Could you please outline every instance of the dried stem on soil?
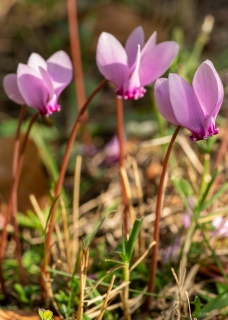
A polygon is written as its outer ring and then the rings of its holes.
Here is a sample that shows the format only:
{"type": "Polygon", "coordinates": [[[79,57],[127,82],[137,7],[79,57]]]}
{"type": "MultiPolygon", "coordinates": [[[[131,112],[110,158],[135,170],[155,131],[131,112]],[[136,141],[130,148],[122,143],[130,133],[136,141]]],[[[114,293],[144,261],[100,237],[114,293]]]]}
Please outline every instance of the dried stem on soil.
{"type": "MultiPolygon", "coordinates": [[[[154,229],[154,241],[156,241],[156,245],[153,247],[151,265],[150,281],[149,282],[148,293],[153,293],[154,291],[155,280],[157,267],[157,260],[159,244],[159,231],[161,212],[162,202],[163,192],[163,188],[165,180],[165,176],[167,171],[168,166],[168,162],[170,157],[173,145],[175,141],[177,135],[181,127],[179,126],[178,125],[173,135],[169,145],[167,151],[164,161],[160,182],[158,190],[157,200],[156,211],[156,215],[154,229]]],[[[148,311],[151,299],[151,296],[148,296],[145,303],[145,307],[147,311],[148,311]]]]}

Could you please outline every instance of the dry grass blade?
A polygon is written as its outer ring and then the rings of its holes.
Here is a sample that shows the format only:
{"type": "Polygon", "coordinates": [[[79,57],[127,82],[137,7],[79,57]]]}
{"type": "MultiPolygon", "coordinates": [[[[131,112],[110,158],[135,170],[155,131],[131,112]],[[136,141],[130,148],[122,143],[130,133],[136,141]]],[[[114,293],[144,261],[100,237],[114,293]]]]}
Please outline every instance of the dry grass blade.
{"type": "MultiPolygon", "coordinates": [[[[90,312],[92,309],[88,311],[84,314],[89,315],[89,318],[92,319],[93,319],[99,315],[100,311],[101,310],[90,312]]],[[[117,304],[112,304],[112,305],[107,307],[106,309],[107,311],[111,311],[116,309],[120,307],[121,307],[122,303],[115,303],[117,304]]],[[[101,307],[101,306],[102,305],[98,306],[101,307]]]]}
{"type": "MultiPolygon", "coordinates": [[[[123,266],[120,266],[112,268],[108,271],[107,272],[105,276],[104,276],[100,279],[99,280],[96,284],[92,285],[87,291],[87,295],[86,293],[85,298],[96,289],[109,274],[123,268],[123,266]]],[[[86,300],[84,301],[89,303],[90,300],[86,300]]]]}
{"type": "Polygon", "coordinates": [[[173,310],[176,315],[177,315],[177,319],[181,319],[181,316],[183,308],[183,304],[182,293],[184,285],[186,274],[186,269],[182,267],[182,262],[180,263],[179,272],[179,276],[178,278],[175,271],[172,267],[171,270],[172,272],[176,282],[178,289],[178,296],[176,304],[174,306],[173,310]]]}
{"type": "MultiPolygon", "coordinates": [[[[143,219],[145,214],[144,212],[143,203],[143,193],[141,184],[140,179],[138,166],[136,160],[133,158],[129,158],[131,159],[133,172],[136,188],[138,200],[139,203],[138,206],[139,213],[141,218],[143,219]]],[[[139,240],[138,238],[139,246],[139,254],[143,253],[145,250],[145,237],[144,230],[141,228],[139,235],[139,240]]]]}
{"type": "MultiPolygon", "coordinates": [[[[191,311],[190,303],[188,293],[185,289],[185,293],[187,300],[189,312],[190,320],[193,320],[192,318],[191,311]]],[[[194,320],[197,320],[195,318],[194,320]]]]}
{"type": "MultiPolygon", "coordinates": [[[[119,293],[118,292],[131,283],[130,282],[129,280],[128,282],[124,282],[122,283],[117,287],[110,292],[109,295],[111,298],[115,295],[119,293]]],[[[87,306],[88,306],[94,303],[104,299],[105,298],[107,294],[103,294],[105,295],[101,295],[94,298],[90,300],[85,300],[86,303],[87,301],[87,306]]]]}
{"type": "MultiPolygon", "coordinates": [[[[188,140],[184,137],[185,136],[179,135],[176,140],[176,141],[182,148],[185,153],[188,157],[191,162],[199,174],[202,174],[203,172],[203,166],[202,164],[193,150],[190,146],[188,140]]],[[[171,136],[167,136],[165,137],[159,138],[148,141],[142,142],[139,147],[148,148],[155,146],[158,146],[164,144],[170,143],[171,139],[171,136]]]]}
{"type": "Polygon", "coordinates": [[[130,272],[134,270],[137,265],[144,259],[149,252],[150,250],[156,243],[155,241],[152,241],[147,249],[144,253],[132,266],[129,271],[130,271],[130,272]]]}
{"type": "Polygon", "coordinates": [[[88,264],[89,256],[89,250],[85,248],[85,246],[83,243],[83,247],[81,251],[80,258],[80,296],[77,315],[77,320],[82,320],[84,311],[84,297],[85,291],[86,277],[88,264]]]}
{"type": "Polygon", "coordinates": [[[30,194],[29,197],[31,203],[33,207],[35,213],[39,219],[42,226],[43,230],[45,230],[46,222],[37,200],[34,194],[30,194]]]}
{"type": "Polygon", "coordinates": [[[128,203],[130,216],[131,224],[133,224],[135,219],[135,212],[133,207],[132,200],[131,190],[129,182],[127,175],[126,169],[124,167],[120,167],[120,171],[122,179],[123,179],[124,187],[126,192],[128,203]]]}
{"type": "Polygon", "coordinates": [[[115,279],[115,275],[114,274],[112,278],[106,294],[106,296],[103,303],[100,314],[99,315],[97,318],[97,320],[101,320],[103,316],[108,303],[111,290],[115,279]]]}
{"type": "MultiPolygon", "coordinates": [[[[82,158],[79,154],[76,158],[75,168],[74,181],[74,189],[73,196],[74,194],[73,201],[73,234],[72,253],[72,257],[76,257],[77,251],[79,247],[79,237],[78,233],[79,225],[79,201],[80,193],[79,195],[80,187],[80,176],[81,172],[82,158]]],[[[72,264],[73,262],[72,269],[74,266],[75,262],[72,258],[72,264]]]]}
{"type": "Polygon", "coordinates": [[[65,204],[62,198],[60,200],[61,216],[62,214],[63,228],[64,237],[65,247],[66,255],[68,267],[69,272],[71,273],[73,272],[71,259],[70,246],[69,231],[67,218],[67,214],[65,204]]]}

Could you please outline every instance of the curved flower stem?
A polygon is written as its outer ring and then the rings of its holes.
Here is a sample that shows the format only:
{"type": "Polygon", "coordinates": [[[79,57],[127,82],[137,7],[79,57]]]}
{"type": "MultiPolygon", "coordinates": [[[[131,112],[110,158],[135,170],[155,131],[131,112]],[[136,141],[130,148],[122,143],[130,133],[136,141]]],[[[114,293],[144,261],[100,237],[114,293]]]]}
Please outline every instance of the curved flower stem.
{"type": "MultiPolygon", "coordinates": [[[[153,247],[151,264],[150,281],[149,279],[148,293],[153,293],[155,284],[155,280],[157,267],[157,260],[159,244],[159,237],[160,221],[162,205],[163,191],[164,184],[166,172],[167,172],[168,164],[172,149],[174,143],[177,135],[181,127],[177,126],[168,147],[164,161],[163,168],[160,180],[158,191],[157,199],[156,212],[154,228],[154,241],[157,243],[153,247]]],[[[146,312],[149,308],[150,303],[151,299],[151,296],[148,296],[146,300],[145,304],[146,312]]]]}
{"type": "MultiPolygon", "coordinates": [[[[121,168],[124,168],[124,159],[125,155],[124,140],[124,127],[123,122],[124,124],[123,117],[123,106],[122,99],[117,97],[116,100],[116,104],[117,124],[117,133],[119,144],[119,163],[120,171],[121,173],[121,168]]],[[[123,179],[121,174],[120,178],[121,180],[122,195],[123,207],[124,205],[123,212],[123,223],[124,235],[127,239],[127,236],[129,232],[129,222],[128,211],[129,213],[128,206],[128,201],[124,183],[123,179]]]]}
{"type": "MultiPolygon", "coordinates": [[[[14,203],[16,199],[15,196],[15,190],[13,186],[15,185],[18,165],[19,152],[20,144],[20,134],[21,126],[25,112],[27,106],[23,105],[20,111],[17,129],[16,131],[14,147],[13,151],[12,170],[12,181],[11,190],[8,202],[7,212],[6,214],[5,221],[2,233],[0,251],[0,280],[3,294],[7,297],[7,293],[3,274],[2,265],[2,260],[3,262],[6,246],[6,242],[8,233],[7,231],[7,227],[10,221],[12,214],[12,208],[14,207],[14,203]]],[[[18,228],[16,226],[14,233],[15,240],[17,248],[17,255],[21,279],[23,284],[27,282],[24,270],[21,261],[21,249],[18,232],[18,228]]]]}
{"type": "MultiPolygon", "coordinates": [[[[89,104],[93,98],[104,86],[107,82],[107,80],[104,80],[92,93],[87,100],[83,106],[80,110],[75,122],[73,129],[72,129],[64,155],[62,163],[58,180],[56,185],[54,198],[56,199],[59,195],[62,187],[68,162],[70,155],[71,150],[80,124],[83,116],[86,111],[89,104]]],[[[49,226],[46,238],[46,242],[45,244],[47,255],[46,261],[42,266],[42,274],[46,273],[45,269],[47,264],[49,263],[50,254],[50,248],[52,235],[54,228],[54,221],[57,208],[58,204],[57,200],[52,209],[52,210],[50,218],[49,226]]]]}

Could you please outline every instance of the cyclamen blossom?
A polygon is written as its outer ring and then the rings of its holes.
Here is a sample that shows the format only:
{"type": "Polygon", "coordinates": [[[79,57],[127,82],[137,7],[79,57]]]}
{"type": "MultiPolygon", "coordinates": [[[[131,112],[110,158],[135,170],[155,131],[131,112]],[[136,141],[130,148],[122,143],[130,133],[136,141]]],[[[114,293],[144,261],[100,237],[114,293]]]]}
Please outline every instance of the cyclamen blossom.
{"type": "Polygon", "coordinates": [[[179,47],[177,43],[172,41],[167,41],[156,45],[156,32],[153,33],[145,45],[144,44],[144,33],[142,27],[136,27],[126,41],[125,49],[117,39],[111,34],[104,32],[100,35],[97,46],[96,57],[97,66],[102,75],[108,80],[114,83],[117,87],[116,94],[120,97],[126,99],[137,99],[142,97],[146,91],[144,86],[150,84],[163,74],[169,67],[178,53],[179,47]]]}
{"type": "Polygon", "coordinates": [[[155,83],[155,98],[159,112],[168,121],[176,125],[182,126],[188,129],[193,134],[189,139],[196,141],[205,139],[218,133],[219,129],[215,127],[215,121],[218,113],[223,101],[224,93],[223,85],[217,72],[216,71],[212,62],[208,60],[204,61],[196,71],[193,79],[192,86],[177,74],[169,74],[168,80],[164,78],[158,79],[155,83]]]}
{"type": "Polygon", "coordinates": [[[59,51],[54,54],[46,61],[37,53],[32,53],[29,58],[27,64],[19,64],[17,70],[17,74],[9,74],[3,78],[3,87],[8,97],[15,102],[19,104],[25,104],[38,110],[39,110],[40,114],[48,116],[54,112],[59,111],[61,107],[58,103],[59,96],[72,79],[73,69],[71,61],[68,55],[63,51],[59,51]]]}

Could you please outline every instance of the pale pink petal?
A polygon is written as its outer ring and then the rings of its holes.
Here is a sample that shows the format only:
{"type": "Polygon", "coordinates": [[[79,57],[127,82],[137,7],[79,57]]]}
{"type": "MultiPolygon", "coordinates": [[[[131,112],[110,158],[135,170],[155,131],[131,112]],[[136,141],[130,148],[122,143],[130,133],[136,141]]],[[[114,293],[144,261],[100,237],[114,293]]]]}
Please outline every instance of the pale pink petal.
{"type": "Polygon", "coordinates": [[[128,65],[131,70],[132,67],[135,63],[137,54],[138,46],[139,44],[141,49],[141,51],[144,45],[144,32],[141,26],[139,26],[132,31],[126,42],[125,47],[126,52],[128,57],[128,65]]]}
{"type": "Polygon", "coordinates": [[[151,83],[165,73],[170,66],[177,54],[179,49],[178,43],[171,41],[167,41],[159,44],[155,46],[149,46],[143,50],[141,59],[140,70],[139,69],[140,74],[141,84],[143,86],[151,83]]]}
{"type": "Polygon", "coordinates": [[[29,58],[27,64],[29,66],[34,69],[38,72],[39,72],[39,67],[41,67],[45,70],[47,69],[47,65],[45,59],[44,61],[43,57],[36,53],[32,53],[29,58]]]}
{"type": "Polygon", "coordinates": [[[151,52],[152,48],[155,47],[157,39],[157,33],[155,30],[153,33],[147,41],[142,50],[142,58],[145,54],[146,55],[151,52]]]}
{"type": "Polygon", "coordinates": [[[57,96],[57,98],[60,94],[71,81],[73,76],[73,68],[72,63],[67,53],[61,50],[52,55],[47,61],[47,70],[49,75],[53,81],[54,90],[57,96]]]}
{"type": "Polygon", "coordinates": [[[25,102],[19,90],[17,82],[17,75],[15,74],[9,74],[5,76],[3,80],[3,85],[5,92],[10,99],[19,104],[24,104],[25,102]]]}
{"type": "Polygon", "coordinates": [[[140,45],[137,45],[138,49],[135,63],[136,63],[134,71],[130,78],[128,83],[127,84],[127,89],[129,93],[133,92],[132,93],[135,99],[138,99],[137,93],[138,89],[140,89],[141,86],[140,81],[139,75],[140,59],[140,45]]]}
{"type": "Polygon", "coordinates": [[[101,73],[107,80],[112,81],[120,89],[128,79],[130,74],[128,64],[128,60],[127,55],[123,47],[117,39],[112,35],[108,33],[103,32],[100,36],[98,40],[97,48],[96,53],[96,60],[98,68],[101,73]]]}
{"type": "Polygon", "coordinates": [[[53,83],[48,73],[41,67],[40,66],[39,71],[41,76],[44,82],[44,83],[46,86],[49,93],[49,99],[51,99],[53,97],[54,91],[53,83]]]}
{"type": "Polygon", "coordinates": [[[18,86],[21,93],[27,105],[31,107],[35,108],[43,112],[43,110],[48,99],[49,92],[40,75],[35,70],[28,66],[23,64],[19,64],[17,71],[18,82],[18,86]]]}
{"type": "Polygon", "coordinates": [[[211,61],[207,60],[199,66],[195,74],[193,81],[193,88],[203,110],[206,119],[210,115],[214,117],[216,116],[221,106],[223,99],[224,95],[224,91],[222,83],[211,61]]]}
{"type": "Polygon", "coordinates": [[[198,101],[196,96],[195,96],[193,88],[183,79],[179,75],[175,74],[169,74],[169,88],[170,100],[173,108],[174,114],[178,122],[182,126],[190,130],[193,134],[199,138],[203,139],[204,133],[204,115],[201,107],[198,101]]]}
{"type": "Polygon", "coordinates": [[[169,88],[169,83],[168,79],[162,78],[156,80],[154,87],[154,94],[156,103],[158,110],[163,117],[168,121],[176,125],[180,125],[176,118],[174,114],[173,108],[170,101],[169,88]]]}

